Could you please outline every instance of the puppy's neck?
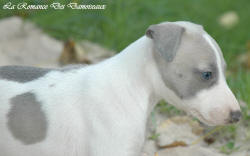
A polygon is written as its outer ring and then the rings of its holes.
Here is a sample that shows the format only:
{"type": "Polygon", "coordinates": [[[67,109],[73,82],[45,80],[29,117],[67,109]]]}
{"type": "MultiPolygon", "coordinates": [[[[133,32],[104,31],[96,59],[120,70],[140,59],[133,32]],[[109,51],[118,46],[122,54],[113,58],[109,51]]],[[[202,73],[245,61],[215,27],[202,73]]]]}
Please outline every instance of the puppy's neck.
{"type": "Polygon", "coordinates": [[[128,94],[121,94],[120,96],[126,97],[126,99],[130,99],[135,102],[141,109],[146,116],[147,117],[150,113],[157,102],[161,99],[160,95],[162,87],[164,86],[160,75],[157,68],[153,54],[153,41],[145,36],[143,36],[131,44],[117,55],[101,63],[105,66],[109,66],[109,70],[113,71],[113,75],[109,75],[112,77],[114,76],[114,80],[112,85],[116,85],[117,88],[114,87],[114,90],[124,88],[124,91],[128,94]]]}

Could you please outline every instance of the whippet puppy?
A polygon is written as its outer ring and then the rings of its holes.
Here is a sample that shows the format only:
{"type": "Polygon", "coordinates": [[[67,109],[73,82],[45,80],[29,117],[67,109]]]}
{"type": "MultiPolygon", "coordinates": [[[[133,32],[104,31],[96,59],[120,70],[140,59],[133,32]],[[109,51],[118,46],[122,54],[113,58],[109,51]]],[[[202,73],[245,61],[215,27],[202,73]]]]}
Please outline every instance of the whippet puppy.
{"type": "Polygon", "coordinates": [[[215,40],[204,31],[202,26],[188,22],[166,22],[150,26],[146,31],[146,35],[131,44],[120,53],[100,63],[84,67],[80,66],[58,69],[49,69],[15,66],[4,66],[0,68],[0,156],[136,156],[140,155],[144,143],[147,118],[158,101],[164,99],[169,103],[193,115],[208,125],[222,125],[239,121],[241,114],[238,102],[226,83],[224,73],[226,65],[221,51],[215,40]]]}

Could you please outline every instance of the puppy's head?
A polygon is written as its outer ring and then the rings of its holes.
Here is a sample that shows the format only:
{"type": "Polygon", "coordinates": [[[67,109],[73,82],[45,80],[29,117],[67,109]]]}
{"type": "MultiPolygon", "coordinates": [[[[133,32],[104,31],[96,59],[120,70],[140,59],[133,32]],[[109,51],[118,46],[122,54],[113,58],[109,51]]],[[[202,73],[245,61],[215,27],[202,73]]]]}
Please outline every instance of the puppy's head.
{"type": "Polygon", "coordinates": [[[215,40],[211,37],[203,30],[202,26],[188,22],[166,22],[159,24],[150,26],[146,32],[146,36],[152,40],[153,44],[154,57],[159,71],[164,84],[164,90],[161,94],[165,100],[181,109],[182,109],[198,118],[203,122],[209,125],[222,125],[239,121],[241,116],[240,108],[236,99],[226,82],[224,73],[225,71],[226,65],[221,51],[215,40]]]}

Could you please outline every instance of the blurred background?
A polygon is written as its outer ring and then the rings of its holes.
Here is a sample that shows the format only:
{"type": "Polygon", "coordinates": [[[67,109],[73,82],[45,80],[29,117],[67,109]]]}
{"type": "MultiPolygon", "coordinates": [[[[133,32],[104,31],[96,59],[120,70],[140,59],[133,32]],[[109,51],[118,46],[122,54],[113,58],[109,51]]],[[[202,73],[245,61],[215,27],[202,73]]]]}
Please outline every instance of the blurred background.
{"type": "MultiPolygon", "coordinates": [[[[163,21],[178,21],[182,20],[189,21],[203,25],[204,29],[217,41],[223,52],[227,65],[227,70],[226,74],[229,85],[235,94],[239,101],[243,112],[243,118],[241,123],[235,125],[212,128],[201,125],[204,130],[200,137],[203,142],[208,148],[212,147],[221,153],[228,154],[237,154],[248,155],[250,148],[250,35],[249,31],[250,27],[250,0],[143,0],[74,0],[70,1],[62,0],[58,1],[54,0],[31,0],[27,1],[13,0],[11,1],[1,0],[0,5],[0,59],[1,65],[14,64],[45,66],[63,65],[71,63],[85,63],[89,64],[94,63],[111,56],[120,51],[144,34],[149,25],[159,23],[163,21]],[[73,2],[80,4],[103,4],[107,6],[104,10],[75,10],[67,8],[62,10],[48,9],[47,10],[3,9],[3,6],[9,2],[16,4],[23,2],[27,2],[27,4],[51,4],[55,2],[66,4],[73,2]],[[45,60],[38,64],[41,59],[45,60]]],[[[157,140],[159,136],[157,132],[157,127],[159,115],[170,117],[179,116],[184,116],[186,114],[163,102],[160,103],[152,114],[152,132],[149,136],[150,140],[157,140]]]]}

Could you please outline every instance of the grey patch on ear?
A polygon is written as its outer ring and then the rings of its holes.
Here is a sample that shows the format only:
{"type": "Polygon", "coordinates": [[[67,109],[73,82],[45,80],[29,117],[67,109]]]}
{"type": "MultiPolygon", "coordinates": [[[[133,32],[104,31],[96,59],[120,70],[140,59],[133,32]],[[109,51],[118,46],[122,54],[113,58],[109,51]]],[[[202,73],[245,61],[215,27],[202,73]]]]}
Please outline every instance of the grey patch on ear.
{"type": "Polygon", "coordinates": [[[182,35],[185,30],[185,28],[176,24],[170,23],[165,24],[153,25],[152,25],[148,28],[146,32],[146,36],[152,39],[153,39],[156,50],[160,53],[163,58],[164,58],[169,62],[171,62],[174,58],[181,42],[182,35]]]}
{"type": "Polygon", "coordinates": [[[41,103],[38,101],[33,93],[27,92],[28,93],[21,94],[14,97],[10,99],[11,108],[7,115],[8,120],[7,125],[9,130],[13,136],[15,138],[20,141],[24,144],[26,145],[33,144],[40,142],[46,138],[47,130],[47,126],[48,128],[46,117],[44,113],[41,108],[41,103]]]}

